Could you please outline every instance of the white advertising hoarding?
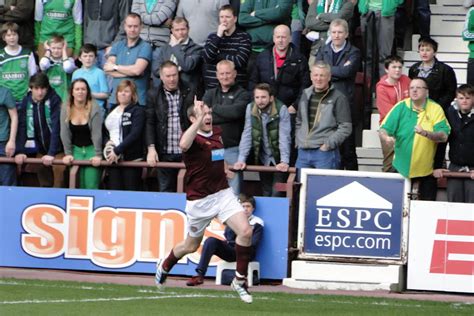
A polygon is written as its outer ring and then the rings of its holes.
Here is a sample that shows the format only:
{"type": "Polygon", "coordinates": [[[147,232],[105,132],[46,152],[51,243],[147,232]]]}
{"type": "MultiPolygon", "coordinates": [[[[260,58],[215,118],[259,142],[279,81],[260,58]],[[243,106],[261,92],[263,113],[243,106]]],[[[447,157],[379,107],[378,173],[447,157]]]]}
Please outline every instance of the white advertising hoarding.
{"type": "Polygon", "coordinates": [[[430,202],[426,201],[412,201],[410,209],[408,260],[408,273],[407,288],[417,290],[430,290],[456,292],[474,293],[474,204],[464,203],[430,202]]]}

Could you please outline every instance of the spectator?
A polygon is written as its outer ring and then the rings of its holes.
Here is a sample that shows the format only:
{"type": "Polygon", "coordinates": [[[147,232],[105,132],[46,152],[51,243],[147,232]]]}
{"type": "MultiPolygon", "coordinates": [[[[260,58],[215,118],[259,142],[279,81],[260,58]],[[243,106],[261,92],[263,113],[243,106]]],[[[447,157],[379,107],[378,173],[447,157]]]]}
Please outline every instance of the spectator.
{"type": "Polygon", "coordinates": [[[71,74],[76,68],[73,58],[68,56],[67,49],[67,43],[63,37],[59,35],[55,35],[49,40],[44,43],[45,52],[39,63],[40,69],[47,74],[50,84],[56,92],[61,98],[63,102],[67,101],[68,92],[71,80],[71,74]]]}
{"type": "MultiPolygon", "coordinates": [[[[4,0],[4,5],[0,7],[0,24],[11,22],[15,23],[19,26],[18,30],[19,38],[19,44],[23,47],[29,49],[31,52],[34,48],[34,11],[35,5],[33,1],[29,0],[4,0]]],[[[0,44],[2,47],[6,44],[2,41],[0,44]]]]}
{"type": "Polygon", "coordinates": [[[433,170],[433,163],[435,155],[437,143],[446,142],[450,132],[450,128],[444,113],[440,105],[428,98],[428,86],[425,78],[413,78],[410,84],[410,97],[397,103],[385,118],[379,131],[381,137],[389,146],[394,145],[395,155],[393,161],[393,171],[400,173],[404,177],[411,179],[412,183],[419,182],[419,198],[422,200],[436,200],[436,190],[437,184],[436,179],[432,176],[433,170]]]}
{"type": "MultiPolygon", "coordinates": [[[[412,78],[418,77],[425,78],[427,82],[427,86],[429,90],[429,97],[443,108],[445,115],[451,103],[455,97],[457,82],[455,74],[452,68],[448,65],[437,60],[436,55],[438,47],[438,43],[430,38],[421,38],[418,47],[421,61],[412,65],[409,70],[409,77],[412,78]]],[[[441,142],[437,147],[437,149],[434,161],[434,169],[443,168],[446,149],[446,142],[441,142]]]]}
{"type": "Polygon", "coordinates": [[[34,56],[30,50],[19,45],[19,29],[18,25],[12,22],[8,22],[2,25],[1,30],[2,38],[6,45],[4,48],[0,49],[0,76],[2,80],[1,84],[11,91],[17,103],[19,103],[26,94],[28,90],[28,79],[37,72],[37,68],[34,56]]]}
{"type": "MultiPolygon", "coordinates": [[[[235,246],[236,234],[227,225],[224,231],[225,241],[214,237],[208,237],[204,243],[199,262],[196,268],[197,275],[194,276],[188,280],[186,284],[189,286],[197,286],[204,283],[204,278],[212,256],[215,255],[224,260],[230,262],[236,262],[236,257],[235,246]]],[[[240,202],[248,219],[249,223],[252,228],[252,233],[251,252],[249,261],[253,261],[255,257],[258,246],[262,238],[263,234],[264,223],[262,219],[254,215],[253,215],[256,205],[254,197],[241,194],[240,197],[240,202]]]]}
{"type": "MultiPolygon", "coordinates": [[[[144,153],[143,133],[145,124],[145,112],[144,108],[138,105],[138,97],[135,84],[130,80],[122,80],[117,87],[117,92],[116,99],[118,103],[116,107],[112,109],[105,119],[105,132],[104,137],[106,144],[104,150],[104,156],[108,162],[115,163],[119,161],[143,161],[144,153]]],[[[142,170],[139,168],[126,167],[120,168],[109,167],[108,170],[108,188],[114,190],[140,190],[142,170]]]]}
{"type": "MultiPolygon", "coordinates": [[[[227,166],[232,166],[237,162],[239,151],[239,144],[243,130],[245,119],[245,110],[250,97],[247,91],[236,83],[236,72],[233,62],[229,60],[221,60],[217,65],[217,78],[219,82],[219,86],[215,88],[207,90],[203,97],[203,102],[212,109],[213,124],[222,128],[222,139],[224,146],[224,160],[227,166]]],[[[239,172],[234,174],[229,174],[229,185],[232,189],[235,195],[239,196],[242,180],[242,176],[239,172]]]]}
{"type": "Polygon", "coordinates": [[[314,0],[310,5],[305,21],[306,30],[308,33],[306,37],[313,41],[309,61],[310,65],[313,64],[320,48],[325,45],[328,37],[329,25],[335,19],[343,19],[349,22],[353,15],[354,9],[357,2],[356,0],[342,0],[338,1],[324,0],[314,0]]]}
{"type": "Polygon", "coordinates": [[[100,166],[102,154],[102,118],[99,107],[96,102],[92,99],[92,94],[86,80],[79,78],[72,82],[67,103],[61,107],[60,120],[60,133],[65,155],[62,162],[66,165],[70,165],[73,160],[91,160],[93,166],[81,167],[79,171],[79,178],[80,188],[87,189],[98,189],[100,181],[100,166]]]}
{"type": "Polygon", "coordinates": [[[291,13],[291,41],[296,48],[300,51],[301,49],[301,36],[305,27],[305,20],[306,14],[308,7],[308,0],[294,0],[291,13]]]}
{"type": "MultiPolygon", "coordinates": [[[[452,105],[448,110],[447,117],[450,125],[452,129],[448,139],[449,143],[449,159],[450,157],[449,171],[458,172],[470,172],[472,178],[447,178],[447,197],[449,202],[474,203],[474,105],[474,88],[470,85],[461,85],[457,90],[456,98],[452,105]]],[[[437,169],[433,172],[435,177],[442,177],[442,169],[437,169]]]]}
{"type": "MultiPolygon", "coordinates": [[[[393,107],[396,104],[402,100],[409,97],[409,92],[410,78],[407,76],[402,74],[403,68],[403,59],[398,56],[388,56],[384,63],[386,75],[383,76],[376,85],[376,105],[378,109],[380,117],[379,123],[381,124],[385,117],[393,107]]],[[[381,137],[381,143],[383,155],[383,171],[388,172],[392,167],[392,162],[394,153],[393,146],[388,146],[381,137]]]]}
{"type": "Polygon", "coordinates": [[[171,24],[171,31],[170,42],[162,47],[159,55],[155,64],[157,68],[153,68],[154,75],[159,77],[160,73],[160,65],[164,62],[168,60],[172,61],[178,66],[180,79],[185,87],[190,87],[192,90],[199,91],[198,95],[202,96],[202,81],[201,71],[202,55],[201,57],[202,47],[196,44],[188,35],[189,30],[188,23],[185,18],[176,17],[171,24]]]}
{"type": "Polygon", "coordinates": [[[330,42],[322,47],[319,51],[316,60],[322,60],[331,66],[331,82],[334,87],[346,96],[350,106],[352,125],[352,131],[349,137],[344,140],[340,147],[341,157],[341,169],[352,170],[358,170],[358,164],[355,146],[355,128],[361,119],[361,114],[356,106],[354,100],[355,80],[356,74],[360,67],[360,62],[361,58],[359,49],[349,43],[347,39],[349,35],[349,27],[347,21],[342,19],[334,19],[330,24],[329,30],[330,38],[330,42]]]}
{"type": "Polygon", "coordinates": [[[142,27],[142,21],[139,15],[135,13],[129,13],[124,21],[124,29],[127,37],[113,44],[106,64],[104,66],[104,71],[113,78],[112,84],[113,88],[109,100],[109,107],[113,107],[116,103],[116,89],[119,83],[124,79],[134,80],[136,85],[139,98],[139,105],[145,106],[148,85],[150,68],[149,65],[152,58],[152,51],[151,46],[140,38],[140,34],[142,27]]]}
{"type": "MultiPolygon", "coordinates": [[[[18,125],[18,116],[14,98],[10,90],[0,85],[0,157],[12,158],[14,156],[16,147],[16,140],[18,125]]],[[[0,186],[12,186],[16,185],[16,166],[13,164],[8,164],[2,163],[0,166],[0,186]]]]}
{"type": "Polygon", "coordinates": [[[101,110],[102,117],[105,117],[106,109],[106,101],[109,96],[109,91],[105,72],[97,66],[97,48],[91,44],[85,44],[80,48],[79,59],[82,64],[81,68],[75,71],[72,75],[72,80],[79,78],[85,79],[88,83],[92,93],[92,97],[95,99],[101,110]]]}
{"type": "MultiPolygon", "coordinates": [[[[184,86],[179,79],[179,75],[178,66],[170,61],[165,61],[160,67],[160,76],[161,82],[157,89],[150,89],[147,96],[146,119],[146,144],[148,149],[147,156],[147,162],[151,167],[155,167],[157,161],[166,162],[182,162],[182,152],[179,146],[179,141],[183,132],[189,125],[186,112],[188,107],[193,105],[194,91],[189,87],[184,86]]],[[[157,173],[160,192],[176,192],[178,169],[165,169],[159,168],[157,173]]]]}
{"type": "Polygon", "coordinates": [[[474,82],[474,9],[473,4],[474,6],[474,1],[470,0],[466,0],[464,5],[468,10],[465,23],[462,34],[464,41],[469,41],[468,47],[470,52],[468,61],[467,74],[467,83],[473,86],[474,82]]]}
{"type": "Polygon", "coordinates": [[[351,133],[352,128],[349,103],[343,93],[339,91],[330,85],[331,77],[331,70],[330,65],[322,61],[317,61],[311,68],[311,76],[312,86],[304,90],[299,102],[296,120],[296,145],[298,149],[298,157],[296,163],[296,168],[338,169],[340,160],[338,148],[342,143],[351,133]]]}
{"type": "Polygon", "coordinates": [[[251,41],[250,37],[247,33],[236,28],[237,17],[231,5],[224,5],[219,10],[219,24],[216,32],[209,35],[205,44],[203,53],[204,63],[204,80],[206,89],[214,88],[219,85],[216,75],[216,64],[222,60],[229,60],[233,62],[237,73],[236,82],[246,89],[247,85],[247,63],[251,50],[251,41]]]}
{"type": "Polygon", "coordinates": [[[84,0],[84,43],[94,44],[97,48],[97,66],[102,69],[107,59],[106,57],[109,53],[113,43],[119,41],[124,36],[124,32],[121,26],[126,17],[130,12],[132,0],[109,0],[105,1],[101,0],[84,0]]]}
{"type": "Polygon", "coordinates": [[[254,165],[275,166],[279,172],[274,173],[260,172],[260,178],[264,196],[281,196],[274,188],[275,183],[285,182],[289,166],[291,137],[291,125],[290,116],[287,107],[279,100],[274,98],[272,91],[271,86],[265,83],[261,83],[254,87],[254,102],[249,103],[246,110],[244,130],[239,145],[239,154],[237,162],[233,165],[235,170],[244,170],[246,167],[246,162],[250,152],[252,150],[254,158],[254,165]]]}
{"type": "MultiPolygon", "coordinates": [[[[153,50],[151,65],[152,69],[158,68],[157,59],[163,46],[167,44],[170,38],[170,28],[172,19],[176,10],[176,0],[133,0],[131,11],[141,16],[143,22],[143,26],[140,33],[140,37],[151,45],[153,50]]],[[[159,79],[153,72],[152,77],[154,86],[158,86],[159,79]]]]}
{"type": "Polygon", "coordinates": [[[207,38],[210,33],[217,31],[219,23],[218,15],[219,9],[224,5],[228,5],[230,0],[208,0],[204,1],[198,0],[179,0],[176,16],[184,18],[189,22],[189,35],[195,43],[201,46],[204,46],[207,38]]]}
{"type": "Polygon", "coordinates": [[[396,10],[399,4],[403,3],[403,0],[362,0],[358,2],[358,6],[361,16],[361,28],[366,47],[365,62],[365,68],[368,74],[377,78],[384,76],[384,60],[391,54],[394,37],[394,32],[395,16],[396,10]],[[376,58],[378,55],[378,65],[376,58]],[[374,46],[377,50],[373,51],[374,46]]]}
{"type": "Polygon", "coordinates": [[[83,17],[82,0],[70,0],[66,1],[60,0],[35,0],[35,45],[38,49],[38,54],[40,58],[44,56],[44,50],[48,48],[42,46],[48,40],[55,36],[63,36],[67,43],[67,56],[77,56],[82,45],[83,33],[82,27],[83,17]]]}
{"type": "Polygon", "coordinates": [[[60,159],[63,157],[60,136],[60,122],[61,100],[55,91],[50,86],[48,78],[44,73],[38,73],[30,78],[29,83],[30,90],[23,99],[19,111],[18,116],[17,153],[15,159],[18,164],[22,164],[27,157],[41,158],[43,163],[37,173],[39,184],[42,187],[63,187],[63,175],[65,168],[63,165],[51,165],[55,158],[60,159]]]}
{"type": "Polygon", "coordinates": [[[287,106],[290,113],[296,113],[296,101],[304,89],[310,86],[309,72],[306,58],[300,53],[290,41],[291,37],[290,29],[285,25],[278,25],[273,31],[273,45],[266,49],[258,55],[256,62],[251,74],[249,87],[252,91],[258,83],[266,83],[270,84],[277,99],[282,101],[287,106]]]}
{"type": "Polygon", "coordinates": [[[266,47],[268,45],[272,43],[272,38],[273,30],[277,25],[282,24],[290,25],[291,19],[292,0],[275,0],[263,1],[247,0],[241,3],[239,18],[239,24],[250,34],[252,41],[252,50],[256,53],[262,52],[266,47]]]}

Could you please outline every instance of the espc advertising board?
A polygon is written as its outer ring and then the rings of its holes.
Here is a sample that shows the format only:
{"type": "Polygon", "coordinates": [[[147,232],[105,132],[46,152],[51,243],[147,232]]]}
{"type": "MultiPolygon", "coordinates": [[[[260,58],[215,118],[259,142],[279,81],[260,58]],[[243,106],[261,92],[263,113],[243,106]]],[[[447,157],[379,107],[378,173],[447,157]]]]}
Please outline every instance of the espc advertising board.
{"type": "Polygon", "coordinates": [[[474,293],[474,203],[452,203],[442,202],[412,201],[410,211],[409,240],[408,272],[407,289],[474,293]]]}
{"type": "Polygon", "coordinates": [[[356,172],[332,170],[302,169],[301,179],[302,189],[300,202],[298,243],[300,251],[300,258],[343,257],[393,260],[401,261],[405,245],[404,238],[406,221],[403,216],[405,210],[407,206],[407,194],[409,187],[409,182],[399,175],[395,174],[368,172],[356,172]]]}
{"type": "MultiPolygon", "coordinates": [[[[165,257],[175,244],[183,240],[186,236],[185,194],[173,193],[135,192],[92,190],[75,190],[13,187],[0,187],[0,236],[2,243],[0,250],[0,266],[120,272],[154,273],[157,259],[165,257]]],[[[286,277],[287,270],[288,220],[289,203],[287,198],[256,198],[256,209],[255,214],[264,220],[264,234],[255,259],[260,262],[262,278],[279,279],[286,277]]],[[[198,252],[185,257],[172,270],[172,274],[192,275],[200,257],[200,248],[198,252]]],[[[223,239],[224,226],[214,220],[206,230],[205,237],[215,237],[223,239]]],[[[214,257],[207,275],[213,276],[218,259],[214,257]]]]}

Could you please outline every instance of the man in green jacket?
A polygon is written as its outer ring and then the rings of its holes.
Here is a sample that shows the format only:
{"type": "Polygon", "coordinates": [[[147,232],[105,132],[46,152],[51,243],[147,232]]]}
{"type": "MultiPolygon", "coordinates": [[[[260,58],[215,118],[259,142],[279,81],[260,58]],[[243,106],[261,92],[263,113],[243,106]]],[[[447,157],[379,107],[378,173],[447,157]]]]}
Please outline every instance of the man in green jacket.
{"type": "Polygon", "coordinates": [[[470,10],[467,12],[465,24],[463,30],[462,36],[464,41],[469,41],[468,47],[470,52],[468,61],[467,76],[467,83],[473,86],[474,82],[474,0],[465,0],[464,4],[465,8],[470,10]]]}

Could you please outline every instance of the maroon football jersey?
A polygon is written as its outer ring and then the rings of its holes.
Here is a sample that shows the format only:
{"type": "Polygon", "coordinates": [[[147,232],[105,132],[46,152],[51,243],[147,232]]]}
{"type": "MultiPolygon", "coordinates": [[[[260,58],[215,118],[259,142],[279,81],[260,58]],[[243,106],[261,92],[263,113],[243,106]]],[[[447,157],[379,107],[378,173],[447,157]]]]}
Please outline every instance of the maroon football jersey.
{"type": "Polygon", "coordinates": [[[221,129],[214,126],[212,136],[206,137],[198,134],[191,146],[187,151],[183,153],[183,158],[186,168],[186,192],[187,200],[196,200],[217,192],[223,189],[229,188],[224,167],[224,150],[221,135],[221,129]]]}

